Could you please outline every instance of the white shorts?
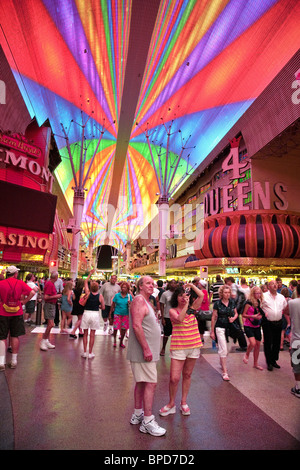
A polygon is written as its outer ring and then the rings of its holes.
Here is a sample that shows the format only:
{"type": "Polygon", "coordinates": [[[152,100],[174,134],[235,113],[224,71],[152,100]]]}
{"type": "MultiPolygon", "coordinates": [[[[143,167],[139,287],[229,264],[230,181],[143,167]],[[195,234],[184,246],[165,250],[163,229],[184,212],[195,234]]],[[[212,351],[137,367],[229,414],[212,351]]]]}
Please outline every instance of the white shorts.
{"type": "Polygon", "coordinates": [[[184,349],[174,350],[170,350],[170,356],[172,359],[183,360],[188,359],[186,358],[197,359],[200,357],[200,348],[194,348],[192,349],[184,349]]]}
{"type": "Polygon", "coordinates": [[[100,316],[99,311],[97,311],[85,310],[82,317],[80,328],[84,330],[89,329],[93,330],[97,330],[100,329],[100,316]]]}
{"type": "Polygon", "coordinates": [[[226,332],[225,328],[216,327],[216,332],[218,343],[218,352],[219,356],[224,358],[227,357],[228,353],[227,345],[226,332]]]}
{"type": "Polygon", "coordinates": [[[157,363],[155,362],[144,362],[146,363],[130,362],[134,378],[136,382],[140,382],[157,383],[157,363]]]}

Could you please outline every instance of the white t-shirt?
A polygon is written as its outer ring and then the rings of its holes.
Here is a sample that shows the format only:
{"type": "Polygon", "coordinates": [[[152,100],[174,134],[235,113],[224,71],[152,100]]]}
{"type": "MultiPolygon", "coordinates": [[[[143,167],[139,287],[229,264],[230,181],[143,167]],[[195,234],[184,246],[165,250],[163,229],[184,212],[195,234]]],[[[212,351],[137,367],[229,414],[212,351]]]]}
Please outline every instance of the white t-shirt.
{"type": "Polygon", "coordinates": [[[268,291],[263,294],[262,309],[266,315],[267,319],[271,321],[278,321],[283,318],[282,317],[282,313],[286,306],[287,306],[287,302],[285,298],[282,294],[277,293],[276,296],[270,295],[272,294],[268,291]]]}
{"type": "Polygon", "coordinates": [[[27,284],[31,289],[36,291],[36,294],[30,299],[33,300],[35,301],[37,298],[38,287],[37,286],[33,281],[28,281],[27,284]]]}
{"type": "Polygon", "coordinates": [[[158,290],[160,289],[154,288],[153,295],[156,299],[157,297],[158,296],[160,291],[158,290]]]}
{"type": "Polygon", "coordinates": [[[243,287],[239,286],[238,289],[246,295],[244,296],[248,299],[250,295],[250,288],[249,286],[245,287],[243,287]]]}

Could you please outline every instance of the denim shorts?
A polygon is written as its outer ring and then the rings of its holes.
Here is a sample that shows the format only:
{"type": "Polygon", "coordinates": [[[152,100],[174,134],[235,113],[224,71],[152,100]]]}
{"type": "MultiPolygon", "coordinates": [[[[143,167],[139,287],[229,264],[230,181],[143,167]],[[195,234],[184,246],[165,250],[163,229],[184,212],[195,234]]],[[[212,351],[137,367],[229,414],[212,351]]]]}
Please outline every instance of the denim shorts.
{"type": "Polygon", "coordinates": [[[30,314],[34,313],[35,309],[36,302],[35,300],[32,300],[28,301],[25,305],[25,312],[29,314],[30,314]]]}

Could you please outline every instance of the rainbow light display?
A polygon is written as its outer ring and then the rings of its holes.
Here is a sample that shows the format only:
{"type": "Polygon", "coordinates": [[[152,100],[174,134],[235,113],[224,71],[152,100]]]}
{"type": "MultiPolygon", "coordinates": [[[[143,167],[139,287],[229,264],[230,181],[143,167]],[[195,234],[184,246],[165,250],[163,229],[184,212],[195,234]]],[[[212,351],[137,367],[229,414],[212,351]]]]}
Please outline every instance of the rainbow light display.
{"type": "Polygon", "coordinates": [[[99,135],[99,128],[104,124],[105,132],[88,179],[84,210],[85,234],[88,239],[88,226],[97,227],[96,244],[104,243],[107,236],[107,222],[104,209],[109,202],[111,192],[120,194],[110,233],[110,243],[118,248],[137,235],[151,220],[151,207],[157,200],[158,185],[145,136],[146,127],[151,131],[156,166],[164,168],[165,152],[158,156],[160,148],[165,146],[166,130],[162,123],[173,123],[168,166],[172,166],[182,147],[182,136],[189,137],[189,160],[185,153],[173,182],[174,188],[194,166],[198,166],[212,150],[294,54],[299,45],[300,1],[294,0],[160,0],[150,43],[141,45],[149,49],[136,105],[135,117],[131,120],[131,132],[119,187],[113,185],[113,173],[125,79],[130,70],[126,69],[135,0],[12,0],[0,0],[1,31],[0,41],[30,113],[42,125],[48,118],[62,157],[62,162],[56,170],[56,176],[72,210],[74,183],[66,143],[61,131],[61,124],[67,129],[76,169],[79,164],[81,119],[90,117],[86,129],[86,164],[87,168],[99,135]]]}

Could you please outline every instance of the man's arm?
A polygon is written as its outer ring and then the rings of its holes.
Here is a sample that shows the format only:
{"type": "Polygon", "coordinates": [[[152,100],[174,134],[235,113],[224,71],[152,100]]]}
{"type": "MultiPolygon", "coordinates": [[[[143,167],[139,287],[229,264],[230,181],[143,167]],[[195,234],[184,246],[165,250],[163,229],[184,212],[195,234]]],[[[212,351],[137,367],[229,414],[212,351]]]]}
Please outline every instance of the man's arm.
{"type": "Polygon", "coordinates": [[[33,289],[29,294],[29,295],[21,300],[22,305],[24,305],[31,300],[31,298],[35,295],[37,291],[33,289]]]}
{"type": "Polygon", "coordinates": [[[84,293],[87,294],[90,292],[89,289],[89,281],[92,275],[95,271],[95,269],[93,269],[88,275],[84,282],[84,293]]]}

